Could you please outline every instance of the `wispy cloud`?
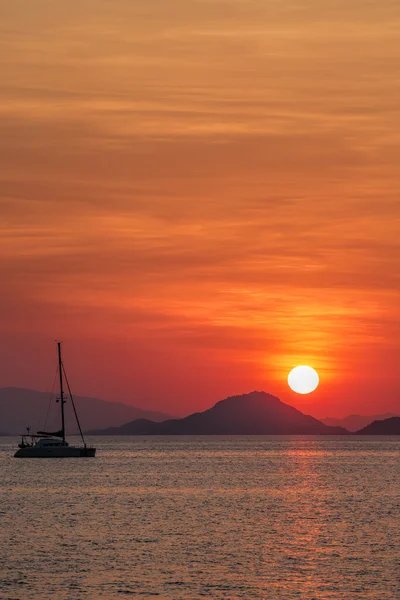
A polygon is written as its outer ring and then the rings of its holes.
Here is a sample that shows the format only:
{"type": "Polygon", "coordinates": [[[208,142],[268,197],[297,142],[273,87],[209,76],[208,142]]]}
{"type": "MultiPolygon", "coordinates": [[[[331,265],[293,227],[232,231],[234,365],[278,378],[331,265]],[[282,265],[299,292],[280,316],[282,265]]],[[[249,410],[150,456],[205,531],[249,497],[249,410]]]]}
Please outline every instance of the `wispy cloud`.
{"type": "MultiPolygon", "coordinates": [[[[386,391],[394,397],[391,353],[400,351],[398,262],[400,255],[399,100],[400,21],[397,2],[290,1],[140,1],[31,3],[27,1],[3,5],[1,22],[0,165],[1,256],[0,275],[7,286],[0,317],[5,347],[11,348],[24,330],[39,338],[61,333],[75,340],[93,336],[104,345],[103,367],[110,360],[109,378],[103,377],[101,386],[123,392],[132,386],[128,373],[121,375],[106,348],[111,339],[123,339],[132,348],[147,347],[149,366],[137,373],[137,390],[146,389],[150,361],[161,374],[165,360],[175,375],[178,362],[187,360],[187,381],[193,377],[193,402],[203,402],[203,395],[235,391],[228,385],[231,365],[238,369],[236,383],[270,381],[277,388],[292,362],[309,360],[321,368],[331,383],[335,377],[368,397],[363,364],[389,382],[386,391]],[[196,388],[205,368],[214,373],[196,396],[196,388]],[[219,383],[212,365],[225,363],[219,383]]],[[[171,410],[179,410],[181,383],[169,378],[171,410]]],[[[80,380],[87,393],[102,393],[90,387],[94,370],[80,380]]],[[[152,384],[152,397],[164,393],[166,378],[152,384]]],[[[0,374],[0,382],[9,383],[9,367],[0,374]]]]}

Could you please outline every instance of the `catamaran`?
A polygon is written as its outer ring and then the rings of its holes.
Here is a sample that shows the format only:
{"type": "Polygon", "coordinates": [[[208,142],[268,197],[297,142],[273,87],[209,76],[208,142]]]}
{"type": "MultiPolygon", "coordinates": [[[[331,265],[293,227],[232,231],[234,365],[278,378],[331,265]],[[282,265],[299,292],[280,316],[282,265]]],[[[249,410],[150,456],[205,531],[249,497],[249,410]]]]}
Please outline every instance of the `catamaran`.
{"type": "Polygon", "coordinates": [[[96,452],[96,448],[87,446],[83,434],[76,409],[74,401],[64,367],[61,354],[61,342],[57,342],[58,350],[58,365],[60,388],[60,396],[56,401],[60,403],[61,415],[61,430],[54,432],[37,431],[37,435],[30,434],[30,428],[27,426],[27,434],[23,434],[19,447],[14,456],[18,458],[41,458],[94,457],[96,452]],[[73,410],[82,440],[83,446],[70,446],[66,440],[65,431],[65,422],[64,407],[67,397],[64,393],[64,379],[67,386],[73,410]]]}

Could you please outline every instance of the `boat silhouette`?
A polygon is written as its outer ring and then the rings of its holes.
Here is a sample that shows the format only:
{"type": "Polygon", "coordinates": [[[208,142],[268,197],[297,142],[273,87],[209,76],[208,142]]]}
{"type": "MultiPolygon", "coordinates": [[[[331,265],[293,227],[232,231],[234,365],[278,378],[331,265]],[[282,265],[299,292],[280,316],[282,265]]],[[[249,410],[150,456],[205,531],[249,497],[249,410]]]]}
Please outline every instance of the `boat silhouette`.
{"type": "Polygon", "coordinates": [[[58,365],[60,392],[60,397],[56,400],[60,403],[61,421],[61,429],[54,432],[38,431],[37,434],[31,434],[29,426],[27,429],[27,434],[22,434],[18,449],[14,455],[17,458],[65,458],[94,457],[96,453],[96,448],[87,446],[83,434],[80,424],[74,401],[64,367],[61,354],[61,342],[57,342],[58,354],[58,365]],[[64,393],[64,379],[67,386],[73,410],[82,440],[82,446],[72,446],[66,441],[65,430],[65,420],[64,407],[67,397],[64,393]]]}

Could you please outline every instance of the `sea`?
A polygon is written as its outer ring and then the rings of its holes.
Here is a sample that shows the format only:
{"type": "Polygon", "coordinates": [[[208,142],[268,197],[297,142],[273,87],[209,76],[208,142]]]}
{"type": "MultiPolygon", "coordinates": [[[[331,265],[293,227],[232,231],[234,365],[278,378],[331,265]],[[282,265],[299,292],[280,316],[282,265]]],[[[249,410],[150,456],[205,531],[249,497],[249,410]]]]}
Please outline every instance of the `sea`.
{"type": "Polygon", "coordinates": [[[120,437],[93,437],[97,450],[96,458],[72,459],[13,459],[18,438],[0,438],[1,503],[0,600],[84,600],[136,598],[184,599],[353,600],[400,600],[400,437],[315,437],[311,436],[197,437],[120,437]]]}

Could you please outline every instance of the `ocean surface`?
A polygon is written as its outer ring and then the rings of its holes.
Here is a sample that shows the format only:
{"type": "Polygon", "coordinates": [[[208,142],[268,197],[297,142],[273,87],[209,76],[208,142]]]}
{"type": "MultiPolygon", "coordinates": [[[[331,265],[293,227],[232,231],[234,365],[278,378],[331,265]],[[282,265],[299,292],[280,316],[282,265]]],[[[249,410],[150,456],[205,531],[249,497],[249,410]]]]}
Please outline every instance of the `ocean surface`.
{"type": "Polygon", "coordinates": [[[400,600],[400,438],[294,437],[93,437],[99,453],[95,459],[13,459],[17,438],[0,438],[1,521],[0,599],[39,600],[111,599],[128,597],[174,599],[281,599],[400,600]]]}

